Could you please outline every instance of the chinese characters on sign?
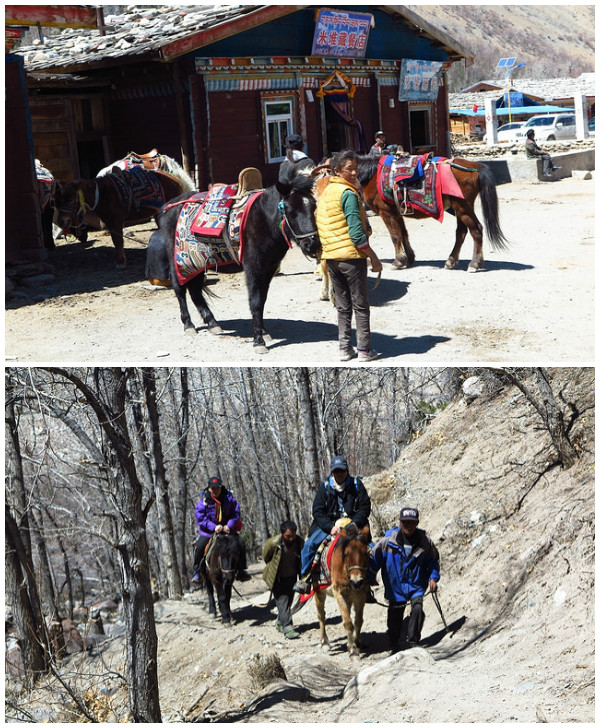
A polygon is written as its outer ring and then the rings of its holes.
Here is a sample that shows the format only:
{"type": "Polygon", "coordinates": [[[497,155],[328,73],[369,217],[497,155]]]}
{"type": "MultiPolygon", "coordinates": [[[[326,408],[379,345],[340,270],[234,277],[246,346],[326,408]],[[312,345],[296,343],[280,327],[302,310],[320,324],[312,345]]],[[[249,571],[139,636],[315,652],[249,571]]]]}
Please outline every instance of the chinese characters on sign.
{"type": "Polygon", "coordinates": [[[437,99],[440,77],[440,71],[443,65],[441,62],[419,60],[403,59],[401,67],[398,97],[400,101],[433,101],[437,99]]]}
{"type": "Polygon", "coordinates": [[[315,32],[312,50],[312,55],[361,58],[365,56],[368,38],[369,30],[373,23],[373,18],[372,14],[344,12],[336,10],[320,9],[317,14],[315,32]]]}

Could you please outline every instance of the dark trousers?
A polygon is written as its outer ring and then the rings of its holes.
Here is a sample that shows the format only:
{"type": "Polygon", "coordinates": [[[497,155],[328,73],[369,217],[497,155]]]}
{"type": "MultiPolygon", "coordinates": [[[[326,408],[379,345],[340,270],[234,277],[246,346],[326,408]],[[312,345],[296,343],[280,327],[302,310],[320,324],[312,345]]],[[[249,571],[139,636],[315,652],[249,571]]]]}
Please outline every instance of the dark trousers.
{"type": "MultiPolygon", "coordinates": [[[[388,633],[392,649],[398,649],[402,633],[404,614],[407,603],[396,603],[390,602],[387,615],[387,623],[388,633]]],[[[421,637],[421,633],[425,618],[425,614],[423,608],[423,597],[417,597],[410,601],[411,608],[406,637],[407,642],[418,643],[421,637]]]]}
{"type": "MultiPolygon", "coordinates": [[[[210,536],[198,536],[198,537],[195,543],[195,549],[193,569],[193,575],[199,573],[200,565],[203,558],[206,547],[210,539],[210,536]]],[[[240,553],[240,557],[238,565],[238,571],[245,571],[247,568],[247,559],[245,542],[236,534],[237,538],[240,538],[241,548],[240,553]]]]}
{"type": "Polygon", "coordinates": [[[356,330],[357,346],[359,350],[367,351],[371,349],[370,314],[367,286],[367,262],[366,258],[339,261],[327,259],[327,264],[333,285],[338,316],[338,334],[340,351],[349,351],[352,346],[352,312],[354,311],[356,330]]]}
{"type": "Polygon", "coordinates": [[[285,632],[286,627],[292,625],[292,618],[291,609],[292,603],[295,593],[293,588],[296,581],[296,576],[288,577],[276,578],[273,588],[272,593],[275,600],[278,612],[278,623],[282,626],[285,632]]]}
{"type": "Polygon", "coordinates": [[[547,174],[554,169],[553,163],[549,154],[543,153],[541,157],[543,165],[543,174],[547,174]]]}

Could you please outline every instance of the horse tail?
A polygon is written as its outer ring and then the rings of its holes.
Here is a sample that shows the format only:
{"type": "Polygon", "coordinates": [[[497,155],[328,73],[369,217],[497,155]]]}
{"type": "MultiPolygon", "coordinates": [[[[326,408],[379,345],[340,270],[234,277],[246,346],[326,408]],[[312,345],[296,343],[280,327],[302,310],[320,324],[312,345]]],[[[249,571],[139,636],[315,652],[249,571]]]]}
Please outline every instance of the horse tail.
{"type": "Polygon", "coordinates": [[[495,250],[507,250],[509,242],[504,235],[500,227],[499,216],[499,205],[495,181],[492,173],[487,165],[481,164],[478,171],[478,177],[483,214],[487,234],[495,250]]]}

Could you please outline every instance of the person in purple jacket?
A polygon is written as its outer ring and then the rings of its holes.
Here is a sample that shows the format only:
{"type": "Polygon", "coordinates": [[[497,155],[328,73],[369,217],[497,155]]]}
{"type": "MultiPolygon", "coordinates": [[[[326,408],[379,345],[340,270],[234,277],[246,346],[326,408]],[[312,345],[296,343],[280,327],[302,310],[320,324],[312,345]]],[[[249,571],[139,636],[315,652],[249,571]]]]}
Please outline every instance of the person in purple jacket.
{"type": "MultiPolygon", "coordinates": [[[[213,534],[224,533],[230,533],[238,536],[242,526],[239,504],[231,492],[224,487],[219,477],[213,476],[208,479],[208,485],[195,507],[195,515],[199,531],[199,535],[195,544],[195,552],[192,581],[198,584],[201,580],[199,570],[206,547],[213,534]]],[[[242,547],[237,579],[245,582],[251,578],[247,571],[246,551],[244,542],[240,539],[242,547]]]]}

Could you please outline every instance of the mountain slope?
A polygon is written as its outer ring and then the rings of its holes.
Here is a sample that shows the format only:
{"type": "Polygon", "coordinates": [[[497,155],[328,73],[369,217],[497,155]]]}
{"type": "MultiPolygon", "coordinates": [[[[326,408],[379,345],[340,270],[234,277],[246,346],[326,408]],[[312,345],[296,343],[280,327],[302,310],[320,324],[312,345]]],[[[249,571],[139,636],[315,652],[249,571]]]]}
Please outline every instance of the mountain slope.
{"type": "Polygon", "coordinates": [[[455,92],[477,81],[504,77],[496,69],[499,58],[516,56],[518,63],[526,62],[526,66],[515,73],[515,77],[542,78],[577,77],[582,73],[595,71],[595,9],[593,5],[545,5],[421,5],[407,6],[426,20],[443,30],[475,55],[474,65],[466,69],[463,64],[455,64],[448,76],[450,92],[455,92]]]}

